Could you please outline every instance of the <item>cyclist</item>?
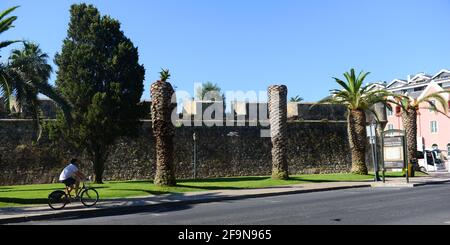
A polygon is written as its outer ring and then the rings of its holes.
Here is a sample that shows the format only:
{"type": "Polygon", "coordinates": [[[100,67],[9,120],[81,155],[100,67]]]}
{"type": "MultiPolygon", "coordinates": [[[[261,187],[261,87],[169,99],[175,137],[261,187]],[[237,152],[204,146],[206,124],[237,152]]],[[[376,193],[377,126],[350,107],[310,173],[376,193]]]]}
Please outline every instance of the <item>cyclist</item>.
{"type": "Polygon", "coordinates": [[[66,191],[68,196],[71,196],[71,192],[75,189],[75,192],[77,196],[78,194],[79,187],[81,180],[86,179],[86,177],[79,169],[79,160],[77,159],[72,159],[69,164],[69,165],[65,167],[63,171],[61,172],[59,180],[60,182],[65,184],[66,186],[66,191]]]}

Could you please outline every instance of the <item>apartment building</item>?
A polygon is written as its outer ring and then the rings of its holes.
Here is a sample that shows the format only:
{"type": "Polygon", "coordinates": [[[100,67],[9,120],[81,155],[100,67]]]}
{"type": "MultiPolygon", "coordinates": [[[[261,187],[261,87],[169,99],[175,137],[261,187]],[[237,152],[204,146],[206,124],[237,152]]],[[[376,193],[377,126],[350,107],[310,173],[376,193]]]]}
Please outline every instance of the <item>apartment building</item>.
{"type": "MultiPolygon", "coordinates": [[[[429,104],[425,103],[420,105],[420,109],[418,115],[418,134],[419,150],[423,147],[427,149],[438,149],[443,150],[444,154],[449,155],[450,149],[450,113],[444,115],[432,109],[429,104]]],[[[409,76],[407,80],[395,79],[390,83],[385,85],[385,89],[394,93],[407,95],[416,99],[420,99],[432,93],[446,90],[450,90],[450,70],[443,69],[434,76],[429,74],[421,73],[413,76],[409,76]]],[[[403,129],[401,114],[395,106],[393,106],[393,110],[388,110],[387,115],[388,120],[387,129],[403,129]]],[[[450,106],[450,98],[448,94],[443,94],[444,97],[450,106]]]]}

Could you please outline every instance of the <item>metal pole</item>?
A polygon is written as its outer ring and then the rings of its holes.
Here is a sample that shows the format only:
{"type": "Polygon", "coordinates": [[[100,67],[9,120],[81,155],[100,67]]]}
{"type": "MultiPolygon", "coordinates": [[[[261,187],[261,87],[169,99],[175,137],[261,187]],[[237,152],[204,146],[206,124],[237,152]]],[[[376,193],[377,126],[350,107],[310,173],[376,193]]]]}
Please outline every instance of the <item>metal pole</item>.
{"type": "Polygon", "coordinates": [[[193,138],[194,145],[193,154],[193,172],[194,180],[198,179],[197,178],[197,147],[196,143],[197,137],[196,139],[196,134],[194,131],[193,138]]]}
{"type": "Polygon", "coordinates": [[[429,167],[428,163],[426,149],[425,143],[423,137],[422,138],[422,145],[424,157],[424,165],[426,169],[427,172],[429,172],[428,169],[428,165],[429,167]]]}
{"type": "Polygon", "coordinates": [[[372,152],[372,156],[373,160],[375,175],[375,182],[379,181],[378,180],[376,177],[376,173],[377,169],[376,164],[377,166],[376,159],[376,154],[374,145],[375,143],[374,137],[373,135],[374,123],[371,123],[370,128],[370,140],[372,152]]]}
{"type": "Polygon", "coordinates": [[[377,125],[375,121],[374,126],[375,135],[374,138],[374,150],[375,154],[374,155],[375,163],[374,161],[375,169],[375,180],[376,182],[380,181],[379,170],[379,164],[377,144],[378,144],[377,135],[377,125]]]}
{"type": "Polygon", "coordinates": [[[404,149],[404,155],[406,166],[406,179],[408,184],[410,183],[409,176],[409,161],[407,153],[407,149],[408,145],[407,147],[406,136],[406,130],[403,135],[404,149]]]}
{"type": "Polygon", "coordinates": [[[382,167],[383,183],[386,183],[385,174],[385,170],[384,153],[384,140],[385,134],[383,131],[381,134],[381,144],[382,148],[381,151],[382,167]]]}

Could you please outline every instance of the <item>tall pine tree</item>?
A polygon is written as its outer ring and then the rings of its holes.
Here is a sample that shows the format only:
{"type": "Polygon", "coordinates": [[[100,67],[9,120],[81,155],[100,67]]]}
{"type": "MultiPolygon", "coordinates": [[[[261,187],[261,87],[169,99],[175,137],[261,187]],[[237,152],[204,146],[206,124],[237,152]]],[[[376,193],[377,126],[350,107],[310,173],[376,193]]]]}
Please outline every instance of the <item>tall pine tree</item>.
{"type": "Polygon", "coordinates": [[[59,117],[53,128],[53,135],[58,135],[81,151],[85,151],[93,164],[96,183],[102,183],[105,165],[111,145],[120,137],[125,137],[137,136],[140,126],[141,109],[139,105],[144,87],[143,83],[145,74],[145,69],[139,62],[138,50],[122,31],[120,23],[108,16],[101,16],[98,10],[92,5],[78,4],[71,6],[71,17],[67,37],[64,41],[61,53],[56,55],[55,62],[58,66],[56,86],[63,96],[73,105],[72,116],[72,122],[69,127],[63,117],[59,117]]]}

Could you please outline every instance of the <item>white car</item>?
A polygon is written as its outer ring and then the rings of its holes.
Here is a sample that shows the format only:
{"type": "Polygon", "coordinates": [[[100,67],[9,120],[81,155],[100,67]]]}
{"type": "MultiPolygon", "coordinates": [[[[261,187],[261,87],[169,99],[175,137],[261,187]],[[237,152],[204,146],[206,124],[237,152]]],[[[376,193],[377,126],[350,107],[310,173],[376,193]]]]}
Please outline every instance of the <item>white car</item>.
{"type": "Polygon", "coordinates": [[[445,162],[443,158],[440,150],[426,150],[424,155],[423,151],[419,151],[418,154],[418,160],[421,171],[426,172],[432,172],[445,171],[446,169],[445,162]]]}

